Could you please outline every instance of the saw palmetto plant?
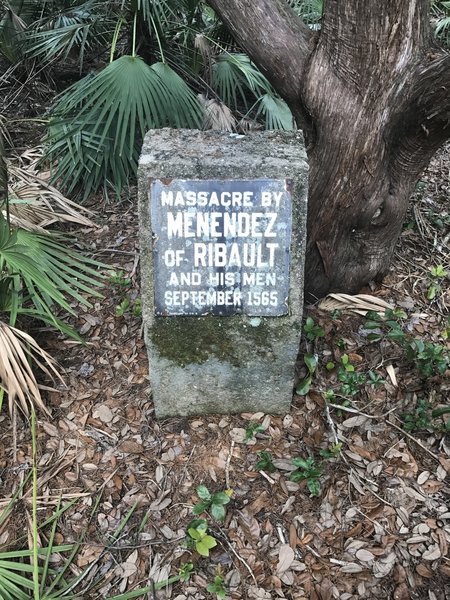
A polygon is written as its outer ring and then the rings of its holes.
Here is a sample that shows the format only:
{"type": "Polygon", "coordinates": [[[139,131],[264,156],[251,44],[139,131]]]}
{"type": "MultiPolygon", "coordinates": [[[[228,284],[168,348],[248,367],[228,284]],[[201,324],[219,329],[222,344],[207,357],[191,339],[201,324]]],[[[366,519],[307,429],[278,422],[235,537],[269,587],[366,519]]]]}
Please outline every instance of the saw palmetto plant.
{"type": "Polygon", "coordinates": [[[89,211],[82,210],[46,183],[30,165],[24,164],[25,158],[19,166],[5,157],[5,142],[10,142],[5,125],[1,131],[1,156],[0,185],[3,200],[0,204],[0,408],[7,393],[10,412],[14,409],[17,401],[23,413],[28,414],[30,406],[35,406],[47,413],[34,372],[37,367],[51,379],[60,378],[54,361],[29,334],[22,330],[22,326],[36,321],[52,326],[64,334],[79,340],[79,334],[58,316],[58,311],[76,315],[73,302],[90,307],[89,296],[100,296],[98,289],[100,282],[98,271],[100,264],[71,249],[67,239],[60,235],[46,231],[44,227],[56,221],[77,222],[86,225],[93,225],[88,217],[89,211]]]}
{"type": "Polygon", "coordinates": [[[115,189],[118,195],[136,170],[140,144],[147,129],[165,127],[208,127],[221,130],[248,129],[257,120],[261,127],[291,129],[293,121],[288,107],[276,94],[266,79],[240,50],[210,8],[198,0],[135,0],[116,2],[97,0],[37,3],[30,0],[10,1],[0,26],[0,35],[4,34],[4,54],[11,60],[21,60],[24,69],[30,65],[44,67],[49,79],[67,78],[67,71],[74,83],[63,90],[48,113],[49,124],[46,137],[45,160],[51,165],[53,182],[57,181],[71,194],[85,199],[100,186],[115,189]]]}
{"type": "Polygon", "coordinates": [[[53,361],[45,351],[28,335],[16,327],[17,319],[37,320],[54,327],[66,335],[79,339],[77,332],[56,315],[57,309],[63,309],[66,313],[76,314],[68,299],[72,298],[82,305],[91,306],[86,296],[101,296],[96,288],[100,285],[97,270],[98,264],[67,247],[63,239],[48,233],[39,233],[12,227],[1,211],[0,214],[0,354],[1,358],[0,377],[0,386],[8,395],[10,408],[17,397],[20,401],[20,407],[26,413],[31,402],[43,409],[39,388],[29,363],[29,358],[50,376],[57,374],[53,361]]]}

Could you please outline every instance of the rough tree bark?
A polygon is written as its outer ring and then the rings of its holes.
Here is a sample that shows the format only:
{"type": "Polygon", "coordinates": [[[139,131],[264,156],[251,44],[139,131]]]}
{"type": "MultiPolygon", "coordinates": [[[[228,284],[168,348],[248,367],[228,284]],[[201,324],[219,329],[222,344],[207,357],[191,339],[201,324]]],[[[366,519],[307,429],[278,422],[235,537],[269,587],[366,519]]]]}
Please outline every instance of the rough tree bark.
{"type": "Polygon", "coordinates": [[[404,218],[410,193],[418,177],[440,145],[450,137],[450,56],[433,44],[429,22],[429,0],[326,0],[320,34],[311,32],[294,13],[286,0],[208,0],[238,41],[289,105],[299,126],[304,130],[310,164],[310,181],[305,285],[308,299],[320,298],[330,291],[357,292],[363,285],[386,274],[404,218]]]}

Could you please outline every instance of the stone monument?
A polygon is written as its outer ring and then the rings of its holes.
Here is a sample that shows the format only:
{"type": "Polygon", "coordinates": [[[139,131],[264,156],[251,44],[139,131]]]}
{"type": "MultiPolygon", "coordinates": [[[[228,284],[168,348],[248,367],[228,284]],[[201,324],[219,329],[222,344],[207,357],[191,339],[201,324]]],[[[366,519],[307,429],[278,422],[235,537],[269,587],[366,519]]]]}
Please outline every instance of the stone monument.
{"type": "Polygon", "coordinates": [[[289,411],[293,390],[294,368],[300,340],[303,300],[303,271],[306,235],[307,167],[303,138],[300,132],[260,132],[241,135],[208,131],[161,129],[148,132],[144,141],[138,170],[143,319],[150,366],[150,379],[157,418],[211,413],[262,412],[279,414],[289,411]]]}

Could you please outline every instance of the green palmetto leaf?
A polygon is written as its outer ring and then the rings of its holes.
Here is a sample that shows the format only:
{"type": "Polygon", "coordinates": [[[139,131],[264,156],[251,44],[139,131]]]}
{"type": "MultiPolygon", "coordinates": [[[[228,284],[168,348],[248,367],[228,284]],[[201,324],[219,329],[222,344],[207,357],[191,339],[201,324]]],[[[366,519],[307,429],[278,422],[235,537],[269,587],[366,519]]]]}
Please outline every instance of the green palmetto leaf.
{"type": "Polygon", "coordinates": [[[447,31],[450,27],[450,16],[440,18],[436,26],[435,31],[435,35],[438,36],[444,34],[446,35],[449,32],[447,31]]]}
{"type": "Polygon", "coordinates": [[[107,44],[110,36],[109,31],[113,28],[115,20],[114,12],[107,2],[96,2],[92,0],[78,4],[66,3],[66,7],[62,7],[57,11],[51,9],[43,12],[47,14],[32,22],[25,35],[25,52],[28,56],[43,61],[48,61],[54,58],[63,59],[76,50],[79,54],[80,72],[82,68],[84,56],[86,52],[93,49],[93,45],[107,44]]]}
{"type": "Polygon", "coordinates": [[[174,2],[169,0],[134,0],[137,10],[141,11],[145,21],[148,23],[150,27],[157,27],[161,30],[164,30],[175,18],[175,9],[174,2]]]}
{"type": "Polygon", "coordinates": [[[261,113],[265,118],[265,125],[266,129],[273,129],[292,130],[294,121],[292,113],[284,100],[277,96],[271,93],[265,93],[259,99],[256,117],[261,113]]]}
{"type": "MultiPolygon", "coordinates": [[[[101,286],[97,269],[101,264],[82,255],[64,246],[61,237],[61,242],[49,235],[35,233],[24,230],[17,230],[17,237],[18,243],[23,245],[31,255],[39,254],[39,265],[44,268],[47,276],[53,284],[42,291],[53,299],[55,295],[55,287],[63,295],[71,296],[85,306],[91,306],[90,302],[80,293],[83,292],[98,298],[102,295],[94,288],[101,286]]],[[[63,303],[58,303],[70,312],[75,313],[63,296],[63,303]]],[[[41,281],[32,282],[36,287],[40,286],[41,281]]]]}
{"type": "Polygon", "coordinates": [[[41,58],[47,61],[58,55],[61,58],[66,58],[74,47],[80,47],[84,53],[89,47],[89,43],[88,34],[91,24],[71,24],[60,28],[43,31],[37,31],[28,36],[28,41],[27,53],[29,57],[36,58],[41,58]]]}
{"type": "Polygon", "coordinates": [[[14,324],[18,314],[25,314],[43,320],[66,334],[79,339],[78,335],[69,326],[62,323],[55,315],[55,304],[72,314],[76,314],[66,297],[71,297],[85,306],[92,306],[86,296],[102,297],[97,289],[101,284],[97,269],[104,266],[67,247],[67,240],[53,235],[36,233],[20,229],[11,232],[5,218],[0,211],[0,306],[4,312],[10,312],[10,323],[14,324]]]}
{"type": "MultiPolygon", "coordinates": [[[[51,237],[22,230],[11,233],[5,243],[0,243],[0,259],[8,273],[18,275],[24,287],[24,302],[28,301],[33,304],[36,310],[53,319],[53,303],[57,304],[72,314],[76,313],[66,299],[65,295],[71,296],[86,306],[91,306],[90,302],[80,293],[84,292],[97,297],[101,296],[94,288],[99,285],[98,276],[93,266],[94,262],[69,249],[51,237]]],[[[0,222],[4,217],[0,214],[0,222]]]]}
{"type": "Polygon", "coordinates": [[[22,41],[24,36],[24,32],[26,28],[26,24],[22,18],[16,13],[12,7],[8,7],[5,11],[4,15],[0,18],[0,52],[6,59],[12,63],[18,62],[22,56],[22,41]]]}
{"type": "Polygon", "coordinates": [[[242,54],[224,53],[217,57],[213,70],[212,85],[224,103],[235,110],[243,106],[249,113],[257,106],[255,118],[260,115],[264,116],[266,129],[280,129],[289,130],[293,129],[293,119],[292,114],[286,103],[279,97],[275,93],[267,80],[246,55],[242,54]]]}
{"type": "Polygon", "coordinates": [[[62,179],[63,184],[72,190],[82,182],[85,197],[100,185],[112,180],[119,192],[129,175],[136,170],[139,146],[138,141],[142,139],[148,129],[167,126],[180,127],[198,127],[201,121],[201,106],[194,94],[179,76],[167,65],[159,63],[149,66],[139,56],[122,56],[94,76],[85,77],[70,88],[60,99],[53,111],[54,119],[49,133],[46,157],[58,163],[53,177],[62,179]]]}
{"type": "MultiPolygon", "coordinates": [[[[9,552],[0,553],[0,600],[30,600],[31,596],[30,594],[34,589],[34,584],[31,576],[34,570],[34,566],[28,562],[13,560],[20,558],[32,560],[32,550],[9,552]],[[29,573],[30,577],[25,576],[29,573]]],[[[43,585],[42,591],[39,597],[42,600],[52,600],[58,598],[74,598],[73,594],[67,594],[65,590],[58,591],[48,596],[43,585]]],[[[70,551],[73,547],[70,545],[52,547],[51,551],[56,554],[61,552],[70,551]]],[[[48,553],[49,548],[39,548],[39,554],[48,553]]],[[[44,576],[44,569],[40,566],[37,571],[40,576],[44,576]]],[[[55,572],[50,573],[53,579],[55,576],[55,572]]]]}
{"type": "Polygon", "coordinates": [[[313,29],[319,29],[320,27],[319,23],[323,13],[324,5],[324,0],[289,0],[289,3],[297,14],[298,14],[307,25],[313,29]]]}
{"type": "Polygon", "coordinates": [[[257,98],[264,92],[269,91],[270,86],[266,79],[251,62],[249,58],[244,54],[224,53],[216,57],[212,77],[212,85],[223,102],[236,110],[241,105],[247,108],[249,107],[248,96],[253,96],[252,105],[255,97],[257,98]]]}
{"type": "Polygon", "coordinates": [[[164,63],[159,62],[152,64],[151,69],[156,72],[169,94],[169,104],[166,108],[166,121],[176,127],[196,127],[200,126],[202,118],[202,108],[196,96],[182,79],[171,67],[164,63]]]}

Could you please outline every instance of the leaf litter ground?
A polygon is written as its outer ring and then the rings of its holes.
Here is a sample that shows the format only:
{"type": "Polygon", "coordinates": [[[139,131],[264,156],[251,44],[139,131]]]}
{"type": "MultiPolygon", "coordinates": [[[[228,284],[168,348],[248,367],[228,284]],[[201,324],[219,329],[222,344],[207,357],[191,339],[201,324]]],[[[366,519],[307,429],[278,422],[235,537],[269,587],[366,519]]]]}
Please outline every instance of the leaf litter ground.
{"type": "MultiPolygon", "coordinates": [[[[303,337],[298,364],[299,381],[309,374],[303,360],[304,353],[318,357],[307,396],[294,395],[291,413],[283,416],[256,414],[202,416],[155,421],[139,307],[139,267],[135,200],[124,200],[120,205],[104,204],[98,214],[99,229],[84,229],[79,236],[93,257],[110,264],[112,273],[105,289],[105,298],[91,309],[79,306],[79,319],[73,323],[87,340],[85,346],[55,337],[50,331],[37,334],[64,367],[67,387],[46,393],[53,419],[39,418],[39,515],[42,522],[62,500],[76,500],[58,524],[57,543],[83,542],[72,570],[86,573],[79,587],[81,599],[102,598],[168,579],[186,562],[194,562],[194,572],[188,582],[176,582],[145,597],[199,600],[216,596],[206,588],[218,575],[223,576],[227,597],[235,599],[333,599],[379,598],[444,600],[450,597],[450,515],[448,479],[450,451],[443,429],[447,415],[431,420],[427,402],[433,408],[449,404],[449,371],[423,379],[405,357],[402,348],[388,339],[368,341],[365,318],[336,303],[331,310],[306,306],[305,313],[325,335],[303,337]],[[183,544],[194,504],[200,502],[195,489],[202,484],[212,492],[233,490],[223,524],[208,518],[217,545],[205,559],[183,544]],[[290,480],[298,457],[322,465],[319,496],[311,496],[307,479],[290,480]],[[340,394],[339,367],[348,364],[361,376],[359,383],[350,377],[354,394],[340,394]],[[255,467],[262,451],[270,453],[275,470],[255,467]],[[412,417],[412,427],[404,430],[405,413],[412,417]],[[334,447],[337,451],[329,459],[321,454],[334,447]],[[369,371],[375,373],[375,382],[366,378],[369,371]]],[[[408,313],[401,326],[410,335],[448,346],[446,335],[449,299],[448,276],[430,275],[430,269],[439,266],[449,273],[449,148],[435,157],[414,194],[411,211],[390,272],[382,284],[362,291],[408,313]]],[[[4,508],[31,468],[31,437],[29,424],[20,421],[14,438],[10,420],[4,412],[0,419],[0,479],[3,491],[0,508],[4,508]]],[[[27,483],[9,518],[0,527],[0,549],[10,548],[29,520],[31,491],[27,483]]]]}

